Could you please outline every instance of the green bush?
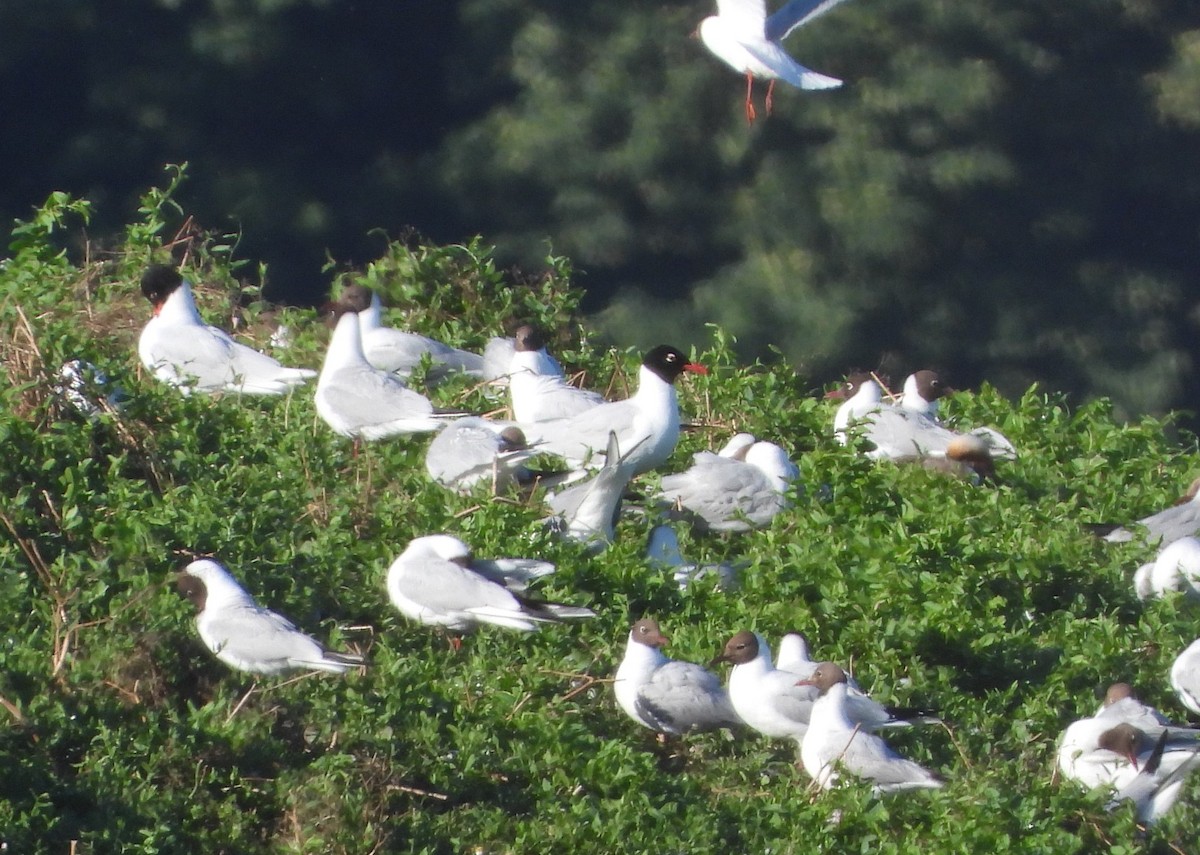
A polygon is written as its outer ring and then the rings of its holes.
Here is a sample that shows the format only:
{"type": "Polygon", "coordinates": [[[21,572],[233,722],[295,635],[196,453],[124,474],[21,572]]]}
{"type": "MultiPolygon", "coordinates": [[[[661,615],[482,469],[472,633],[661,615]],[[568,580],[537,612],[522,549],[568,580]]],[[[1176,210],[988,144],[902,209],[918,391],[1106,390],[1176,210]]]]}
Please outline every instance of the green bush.
{"type": "MultiPolygon", "coordinates": [[[[165,191],[152,191],[124,245],[107,252],[67,252],[73,223],[87,218],[88,204],[57,193],[15,232],[0,272],[0,612],[6,617],[0,649],[0,840],[10,852],[549,852],[1083,852],[1190,847],[1199,814],[1194,784],[1176,810],[1141,842],[1127,808],[1106,815],[1102,798],[1053,779],[1053,743],[1066,723],[1093,710],[1100,690],[1115,679],[1135,680],[1146,700],[1180,716],[1164,673],[1196,630],[1180,601],[1138,603],[1129,574],[1149,549],[1094,541],[1083,522],[1134,519],[1173,498],[1198,468],[1195,444],[1181,449],[1169,420],[1118,424],[1104,400],[1071,410],[1060,396],[1037,389],[1012,402],[988,388],[947,401],[948,420],[999,427],[1022,452],[993,487],[975,487],[920,470],[873,464],[831,440],[832,409],[785,364],[737,366],[730,339],[717,328],[701,359],[713,373],[681,383],[682,409],[702,427],[685,434],[671,467],[741,429],[784,443],[803,470],[794,508],[766,530],[730,538],[683,536],[689,558],[746,562],[741,589],[726,595],[701,582],[683,593],[641,557],[650,520],[627,515],[614,548],[596,557],[546,534],[540,503],[446,493],[425,478],[423,437],[352,447],[316,418],[309,388],[284,399],[184,397],[153,382],[138,365],[134,342],[147,313],[136,279],[147,261],[183,257],[203,311],[222,327],[239,311],[246,341],[265,346],[269,316],[242,283],[230,242],[192,229],[169,233],[177,173],[165,191]],[[814,795],[790,745],[715,733],[663,747],[617,710],[608,687],[633,617],[658,616],[678,657],[707,662],[735,630],[804,631],[818,654],[852,664],[857,678],[885,702],[939,708],[948,725],[894,735],[898,748],[948,777],[945,791],[877,800],[862,786],[814,795]],[[541,555],[560,566],[539,592],[596,610],[596,620],[526,635],[486,628],[453,651],[440,633],[408,623],[386,601],[386,567],[413,536],[444,531],[462,536],[482,555],[541,555]],[[252,682],[211,658],[195,634],[190,608],[171,588],[172,572],[198,554],[216,554],[258,599],[322,638],[367,654],[366,673],[263,682],[244,700],[252,682]],[[85,419],[53,392],[59,365],[76,357],[95,363],[129,393],[125,407],[85,419]]],[[[566,329],[558,353],[593,386],[621,395],[636,381],[637,353],[600,351],[582,333],[569,263],[555,258],[541,277],[498,272],[482,244],[439,247],[394,242],[377,262],[336,276],[378,287],[416,329],[476,348],[518,315],[566,329]]],[[[318,368],[329,332],[314,312],[289,309],[276,316],[296,332],[285,362],[318,368]]],[[[482,411],[495,404],[464,380],[431,391],[438,404],[482,411]]]]}

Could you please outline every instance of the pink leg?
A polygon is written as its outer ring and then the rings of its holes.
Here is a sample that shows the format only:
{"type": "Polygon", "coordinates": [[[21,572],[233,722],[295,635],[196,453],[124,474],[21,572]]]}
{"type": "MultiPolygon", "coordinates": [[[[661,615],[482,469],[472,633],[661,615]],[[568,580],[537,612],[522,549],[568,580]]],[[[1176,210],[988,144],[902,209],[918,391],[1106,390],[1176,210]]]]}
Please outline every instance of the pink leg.
{"type": "Polygon", "coordinates": [[[766,112],[768,116],[772,114],[773,100],[773,88],[776,80],[772,78],[769,83],[765,101],[766,112]]]}
{"type": "Polygon", "coordinates": [[[757,116],[752,102],[752,96],[753,76],[751,72],[747,71],[746,76],[747,85],[745,107],[748,124],[752,124],[757,116]]]}

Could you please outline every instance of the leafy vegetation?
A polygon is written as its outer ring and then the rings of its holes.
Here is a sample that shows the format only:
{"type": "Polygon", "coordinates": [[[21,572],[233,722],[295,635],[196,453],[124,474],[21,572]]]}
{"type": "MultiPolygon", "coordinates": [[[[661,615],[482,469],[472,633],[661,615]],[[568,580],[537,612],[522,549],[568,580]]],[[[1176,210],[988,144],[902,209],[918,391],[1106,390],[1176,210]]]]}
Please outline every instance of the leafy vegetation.
{"type": "MultiPolygon", "coordinates": [[[[1075,408],[1036,386],[1014,401],[988,386],[945,403],[950,421],[997,426],[1022,450],[995,487],[978,488],[916,469],[874,464],[831,440],[832,409],[786,363],[740,365],[731,336],[715,327],[697,357],[713,370],[680,386],[683,411],[701,427],[685,435],[671,466],[743,429],[784,443],[801,463],[803,490],[768,530],[733,537],[683,538],[689,558],[747,560],[740,589],[724,594],[702,580],[682,592],[642,557],[650,520],[627,515],[612,549],[596,557],[545,532],[540,503],[444,492],[424,476],[424,438],[370,444],[357,453],[316,418],[309,390],[281,399],[183,397],[147,378],[133,348],[147,311],[136,278],[149,259],[185,258],[205,314],[262,348],[276,322],[295,331],[283,360],[317,368],[329,332],[312,312],[286,308],[273,315],[242,287],[229,240],[179,227],[170,189],[147,194],[126,244],[105,253],[68,254],[61,247],[90,213],[87,203],[58,193],[16,230],[0,269],[0,608],[6,619],[0,641],[0,841],[10,852],[491,852],[1001,852],[1186,851],[1200,814],[1195,782],[1175,811],[1142,842],[1127,808],[1105,814],[1102,798],[1052,779],[1054,739],[1067,722],[1094,709],[1101,689],[1116,679],[1134,680],[1145,699],[1180,717],[1165,675],[1173,656],[1195,637],[1194,620],[1180,600],[1138,603],[1129,576],[1149,550],[1135,544],[1108,547],[1083,532],[1082,522],[1137,518],[1178,494],[1199,463],[1193,440],[1180,447],[1170,418],[1119,423],[1105,400],[1075,408]],[[621,657],[632,618],[659,617],[676,657],[707,662],[734,630],[803,631],[819,654],[853,665],[856,678],[884,702],[939,708],[949,725],[894,736],[903,751],[946,774],[945,791],[877,800],[861,785],[814,795],[790,745],[711,733],[665,748],[619,712],[605,683],[621,657]],[[527,635],[485,628],[453,652],[439,633],[405,622],[385,599],[385,568],[412,536],[447,531],[485,554],[542,556],[560,567],[540,588],[546,596],[595,609],[595,620],[527,635]],[[366,653],[371,664],[364,674],[265,681],[254,690],[200,646],[189,605],[172,590],[171,573],[196,554],[216,554],[257,598],[321,637],[366,653]],[[86,419],[54,392],[60,364],[75,357],[91,361],[128,392],[125,408],[86,419]]],[[[500,272],[479,242],[457,247],[394,244],[371,266],[336,273],[380,287],[419,329],[476,346],[520,312],[567,329],[560,351],[596,388],[627,389],[638,354],[597,348],[580,330],[570,265],[558,259],[547,277],[516,279],[500,272]]],[[[484,411],[496,404],[462,380],[432,390],[439,404],[484,411]]]]}

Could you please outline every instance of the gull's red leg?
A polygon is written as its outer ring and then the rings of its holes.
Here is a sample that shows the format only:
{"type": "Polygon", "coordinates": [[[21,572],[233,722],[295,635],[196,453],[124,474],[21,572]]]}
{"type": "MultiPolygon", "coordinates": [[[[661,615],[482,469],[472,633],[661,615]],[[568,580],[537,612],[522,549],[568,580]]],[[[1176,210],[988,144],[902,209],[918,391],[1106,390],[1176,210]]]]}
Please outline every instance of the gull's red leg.
{"type": "Polygon", "coordinates": [[[766,111],[768,116],[771,115],[773,106],[773,88],[776,80],[773,77],[769,82],[765,103],[766,111]]]}
{"type": "Polygon", "coordinates": [[[746,75],[747,85],[745,107],[748,124],[752,124],[757,116],[752,102],[752,96],[753,76],[751,72],[747,70],[746,75]]]}

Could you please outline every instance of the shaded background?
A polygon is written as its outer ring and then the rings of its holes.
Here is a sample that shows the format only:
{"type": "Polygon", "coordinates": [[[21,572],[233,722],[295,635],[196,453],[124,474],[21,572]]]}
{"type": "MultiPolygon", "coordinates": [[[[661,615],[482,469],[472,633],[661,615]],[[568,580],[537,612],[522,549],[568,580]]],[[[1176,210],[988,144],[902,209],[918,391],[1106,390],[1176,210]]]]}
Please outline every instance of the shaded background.
{"type": "Polygon", "coordinates": [[[191,163],[179,201],[206,228],[240,233],[239,256],[269,264],[268,296],[288,302],[318,303],[330,285],[324,262],[365,263],[410,229],[439,244],[482,235],[503,263],[536,269],[551,251],[574,260],[597,324],[619,344],[706,341],[705,322],[719,323],[737,335],[745,358],[767,356],[773,344],[817,383],[855,366],[906,372],[935,365],[964,387],[986,379],[1015,394],[1035,381],[1082,396],[1111,395],[1127,413],[1191,407],[1199,389],[1200,3],[1145,0],[1083,0],[1065,5],[1025,0],[851,0],[789,38],[787,49],[804,63],[848,82],[838,92],[776,92],[775,115],[747,128],[742,109],[743,82],[689,37],[712,3],[480,0],[361,3],[332,0],[127,0],[81,4],[64,0],[4,0],[0,13],[0,217],[21,218],[56,188],[94,200],[93,238],[135,219],[138,195],[164,182],[164,163],[191,163]]]}

